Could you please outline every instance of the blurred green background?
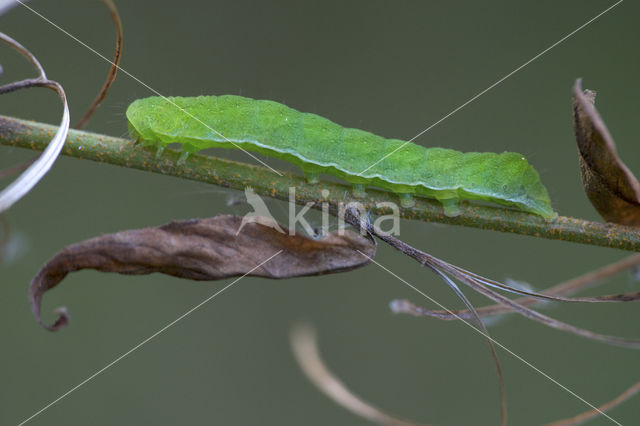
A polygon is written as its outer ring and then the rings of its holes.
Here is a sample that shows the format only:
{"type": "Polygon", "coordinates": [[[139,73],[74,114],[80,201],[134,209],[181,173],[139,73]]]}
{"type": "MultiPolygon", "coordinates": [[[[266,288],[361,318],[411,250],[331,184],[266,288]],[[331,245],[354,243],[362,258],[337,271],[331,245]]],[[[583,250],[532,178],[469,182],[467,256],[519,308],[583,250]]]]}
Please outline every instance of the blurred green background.
{"type": "MultiPolygon", "coordinates": [[[[331,402],[308,382],[294,362],[287,338],[292,325],[303,319],[317,327],[324,359],[352,390],[384,410],[418,421],[442,424],[497,424],[499,407],[495,374],[485,341],[464,324],[391,314],[387,302],[402,297],[425,306],[434,305],[380,268],[372,265],[346,274],[278,281],[246,278],[32,420],[32,425],[190,424],[273,425],[368,424],[331,402]]],[[[408,139],[611,5],[613,1],[466,2],[404,1],[116,1],[125,27],[122,68],[165,95],[234,94],[282,102],[299,110],[317,113],[346,126],[363,128],[385,136],[408,139]]],[[[57,333],[46,332],[35,322],[27,302],[27,286],[44,262],[65,245],[104,233],[163,224],[171,220],[250,212],[247,205],[228,205],[240,192],[148,173],[61,157],[43,181],[7,214],[11,232],[10,252],[0,268],[0,424],[17,424],[231,281],[193,282],[160,275],[130,277],[87,271],[73,274],[43,300],[47,320],[53,307],[66,305],[72,313],[71,327],[57,333]]],[[[577,76],[598,93],[597,104],[628,166],[640,174],[640,152],[635,131],[640,90],[634,79],[640,72],[638,5],[626,1],[418,139],[420,145],[484,151],[522,152],[539,171],[559,214],[598,220],[581,187],[572,127],[571,88],[577,76]]],[[[541,289],[626,256],[627,252],[449,226],[402,221],[402,239],[444,259],[494,279],[517,279],[541,289]]],[[[595,405],[610,399],[640,378],[639,353],[586,340],[510,315],[491,325],[490,332],[501,343],[595,405]]],[[[24,44],[40,59],[49,77],[63,83],[69,98],[72,120],[77,120],[94,97],[107,72],[109,64],[26,9],[18,7],[0,18],[1,30],[24,44]]],[[[500,349],[507,384],[510,424],[527,425],[553,421],[588,409],[582,402],[500,349]]],[[[107,10],[98,0],[31,1],[29,5],[104,55],[112,57],[113,31],[107,10]]],[[[553,305],[544,311],[562,320],[600,332],[640,338],[637,304],[605,306],[553,305]]],[[[125,108],[132,100],[152,93],[122,72],[87,130],[118,136],[126,134],[125,108]]],[[[451,309],[462,305],[431,273],[386,246],[380,246],[376,260],[451,309]]],[[[0,96],[0,114],[59,123],[59,101],[48,91],[33,89],[0,96]]],[[[2,45],[3,83],[35,74],[23,58],[2,45]]],[[[640,407],[637,397],[610,413],[621,424],[638,423],[640,407]]],[[[637,290],[637,280],[624,273],[592,294],[637,290]]],[[[30,151],[0,146],[1,168],[34,157],[30,151]]],[[[277,218],[285,219],[286,205],[272,200],[268,203],[277,218]]],[[[237,151],[216,154],[248,162],[253,161],[237,151]]],[[[486,301],[470,293],[472,301],[480,306],[486,301]]],[[[611,424],[602,416],[589,424],[611,424]]]]}

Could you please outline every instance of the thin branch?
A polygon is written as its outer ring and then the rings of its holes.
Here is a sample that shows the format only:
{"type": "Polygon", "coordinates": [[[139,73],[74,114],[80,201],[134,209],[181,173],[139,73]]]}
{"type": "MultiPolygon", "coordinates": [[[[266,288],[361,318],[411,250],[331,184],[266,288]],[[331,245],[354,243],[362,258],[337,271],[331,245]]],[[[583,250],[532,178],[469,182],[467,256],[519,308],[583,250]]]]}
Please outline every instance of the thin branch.
{"type": "MultiPolygon", "coordinates": [[[[314,208],[320,209],[323,202],[329,203],[331,212],[338,213],[339,203],[352,202],[351,186],[323,181],[322,184],[308,184],[302,176],[289,173],[280,176],[265,168],[203,155],[190,155],[187,160],[179,164],[180,152],[166,148],[161,158],[157,158],[154,150],[136,145],[133,141],[99,134],[72,130],[63,151],[64,155],[174,176],[240,190],[250,185],[258,195],[284,200],[288,200],[290,187],[296,186],[296,204],[314,203],[314,208]],[[322,189],[330,190],[327,199],[322,198],[322,189]]],[[[399,210],[402,218],[506,232],[555,240],[560,240],[640,252],[640,229],[607,223],[594,222],[560,216],[552,220],[547,220],[535,215],[505,208],[463,203],[460,216],[446,217],[438,201],[418,197],[414,207],[399,210]]],[[[51,125],[26,121],[0,115],[0,144],[42,151],[58,127],[51,125]]],[[[371,214],[388,214],[392,211],[387,207],[376,207],[377,202],[397,201],[397,195],[368,188],[366,197],[357,199],[371,214]]]]}
{"type": "Polygon", "coordinates": [[[571,426],[581,424],[598,416],[603,412],[606,412],[616,407],[630,398],[640,391],[640,382],[637,382],[629,388],[612,400],[601,405],[596,409],[589,410],[570,418],[553,422],[544,426],[571,426]]]}
{"type": "Polygon", "coordinates": [[[291,332],[290,340],[296,360],[305,374],[315,385],[319,389],[335,402],[355,414],[378,424],[389,426],[418,426],[418,424],[395,417],[384,412],[363,400],[348,389],[341,380],[334,375],[327,367],[320,356],[315,333],[311,326],[297,325],[291,332]]]}

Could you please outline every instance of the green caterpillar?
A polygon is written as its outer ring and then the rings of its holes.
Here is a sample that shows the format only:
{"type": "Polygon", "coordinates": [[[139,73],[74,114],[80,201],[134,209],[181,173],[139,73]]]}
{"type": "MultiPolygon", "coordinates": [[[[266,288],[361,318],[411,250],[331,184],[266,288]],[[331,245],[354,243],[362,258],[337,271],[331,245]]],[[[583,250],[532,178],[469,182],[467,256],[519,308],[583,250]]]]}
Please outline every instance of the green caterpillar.
{"type": "Polygon", "coordinates": [[[161,148],[171,143],[181,143],[185,154],[213,147],[228,148],[237,147],[282,159],[299,166],[311,182],[315,182],[321,172],[344,179],[354,185],[354,195],[361,195],[367,185],[389,190],[399,195],[403,206],[413,206],[412,194],[436,199],[442,203],[446,216],[459,215],[459,200],[482,200],[510,206],[548,218],[555,216],[547,191],[535,170],[522,155],[510,152],[496,153],[461,152],[443,148],[428,148],[396,139],[386,139],[362,130],[342,127],[325,118],[309,113],[303,113],[276,102],[230,95],[189,97],[152,97],[135,100],[126,111],[131,137],[144,143],[158,144],[161,148]]]}

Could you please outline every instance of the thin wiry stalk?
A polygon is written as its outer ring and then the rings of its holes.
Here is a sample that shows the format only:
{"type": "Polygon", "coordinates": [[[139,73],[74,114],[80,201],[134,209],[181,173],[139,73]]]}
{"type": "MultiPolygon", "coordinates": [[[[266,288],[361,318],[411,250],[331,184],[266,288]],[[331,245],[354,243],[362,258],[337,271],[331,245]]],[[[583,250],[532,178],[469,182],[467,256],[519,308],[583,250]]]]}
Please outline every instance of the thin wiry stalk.
{"type": "Polygon", "coordinates": [[[371,404],[363,400],[346,387],[326,366],[319,354],[315,332],[309,325],[297,325],[291,332],[290,340],[296,360],[307,377],[324,393],[335,402],[355,414],[375,423],[387,426],[418,426],[419,424],[412,422],[387,414],[371,404]]]}
{"type": "Polygon", "coordinates": [[[592,297],[574,297],[570,298],[557,295],[552,295],[522,290],[512,287],[491,279],[486,278],[457,266],[449,264],[451,267],[473,279],[477,282],[491,287],[525,296],[531,297],[543,300],[552,301],[576,303],[630,302],[640,300],[640,292],[633,292],[608,295],[604,295],[592,297]]]}
{"type": "MultiPolygon", "coordinates": [[[[348,209],[345,216],[345,221],[358,229],[365,230],[421,264],[439,272],[440,276],[450,282],[449,275],[489,298],[510,308],[528,318],[533,319],[551,327],[566,331],[595,340],[610,344],[631,348],[640,348],[640,340],[629,339],[599,334],[567,324],[541,314],[517,303],[505,297],[486,287],[484,282],[476,279],[477,275],[456,267],[417,249],[372,226],[369,221],[362,218],[356,209],[348,209]]],[[[593,409],[572,419],[566,420],[567,424],[578,424],[596,414],[606,415],[604,410],[587,403],[593,409]]],[[[636,392],[635,386],[610,402],[602,406],[606,409],[610,409],[632,396],[636,392]]],[[[473,319],[480,320],[473,306],[467,305],[473,319]]],[[[488,340],[494,341],[487,333],[483,333],[488,340]]],[[[453,315],[453,311],[448,313],[453,315]]],[[[504,345],[499,345],[504,349],[504,345]]],[[[549,376],[544,375],[552,380],[549,376]]]]}
{"type": "MultiPolygon", "coordinates": [[[[632,255],[622,260],[603,267],[596,270],[559,284],[540,293],[550,296],[566,296],[599,284],[608,278],[630,268],[640,265],[640,255],[632,255]]],[[[444,310],[432,310],[421,307],[405,300],[394,300],[391,303],[395,313],[404,313],[416,316],[428,316],[444,320],[458,320],[459,318],[468,319],[472,316],[468,310],[456,310],[451,313],[444,310]]],[[[484,317],[515,312],[510,307],[500,304],[486,306],[475,309],[480,317],[484,317]]],[[[515,302],[524,306],[531,306],[540,303],[540,299],[533,297],[526,297],[515,299],[515,302]]]]}
{"type": "Polygon", "coordinates": [[[478,315],[475,309],[465,295],[451,279],[441,271],[429,265],[428,265],[454,292],[463,302],[471,314],[471,318],[472,324],[476,326],[482,335],[485,337],[490,349],[491,355],[495,366],[498,379],[500,396],[500,425],[505,426],[507,423],[507,405],[506,394],[503,371],[494,345],[493,340],[490,336],[488,331],[478,315]]]}
{"type": "Polygon", "coordinates": [[[598,416],[603,412],[609,411],[630,398],[640,391],[640,382],[637,382],[629,388],[612,400],[605,403],[594,409],[581,413],[573,417],[546,424],[545,426],[572,426],[581,424],[598,416]]]}
{"type": "Polygon", "coordinates": [[[507,306],[511,309],[520,314],[550,327],[569,332],[594,340],[614,345],[630,348],[640,348],[640,340],[600,334],[559,321],[526,307],[488,288],[484,282],[478,280],[475,275],[413,247],[406,243],[386,233],[379,230],[367,221],[360,221],[358,213],[355,209],[349,209],[344,220],[359,229],[363,228],[370,233],[421,264],[430,266],[447,274],[496,302],[507,306]]]}
{"type": "Polygon", "coordinates": [[[511,299],[505,297],[486,287],[484,283],[478,282],[473,276],[459,270],[452,265],[435,257],[416,249],[401,241],[391,236],[384,234],[376,234],[373,228],[372,233],[395,248],[415,259],[423,264],[428,264],[450,275],[454,278],[465,284],[494,301],[507,306],[516,312],[528,318],[539,322],[550,327],[565,331],[594,340],[614,345],[632,348],[640,348],[640,340],[600,334],[559,321],[519,304],[511,299]]]}
{"type": "MultiPolygon", "coordinates": [[[[500,425],[505,426],[507,421],[507,408],[506,395],[503,372],[494,344],[494,339],[489,335],[488,331],[478,315],[474,307],[457,285],[440,269],[429,263],[422,263],[423,266],[427,266],[435,273],[453,290],[457,297],[461,299],[471,314],[471,321],[469,325],[477,329],[485,338],[488,344],[493,361],[496,369],[499,387],[500,399],[500,425]]],[[[345,212],[345,221],[360,230],[365,230],[369,235],[373,235],[381,239],[386,242],[389,242],[379,230],[374,226],[370,222],[367,218],[360,216],[356,209],[349,208],[345,212]]]]}
{"type": "Polygon", "coordinates": [[[105,99],[110,88],[115,80],[120,61],[122,48],[122,27],[120,17],[117,9],[112,0],[102,0],[109,10],[116,32],[116,42],[115,46],[114,57],[106,79],[101,89],[92,103],[88,108],[84,115],[73,127],[79,129],[85,128],[90,119],[97,109],[105,99]]]}

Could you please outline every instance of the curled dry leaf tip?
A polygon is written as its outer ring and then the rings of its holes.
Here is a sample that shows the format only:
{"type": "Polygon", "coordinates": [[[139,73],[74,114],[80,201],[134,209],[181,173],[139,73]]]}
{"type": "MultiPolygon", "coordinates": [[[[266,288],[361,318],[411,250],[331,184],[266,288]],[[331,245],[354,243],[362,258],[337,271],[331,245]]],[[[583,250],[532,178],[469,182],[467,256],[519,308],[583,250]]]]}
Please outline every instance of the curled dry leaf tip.
{"type": "Polygon", "coordinates": [[[243,217],[221,215],[212,218],[175,221],[163,226],[118,232],[101,236],[68,246],[49,260],[32,281],[30,287],[30,299],[33,312],[39,322],[48,330],[56,330],[68,324],[68,313],[60,310],[57,320],[50,326],[41,320],[41,301],[44,293],[58,285],[71,272],[86,269],[132,275],[150,274],[156,272],[197,281],[214,280],[247,275],[276,279],[342,272],[366,265],[375,254],[376,248],[374,241],[351,231],[334,232],[321,239],[311,239],[304,236],[284,234],[271,227],[258,223],[243,223],[243,217]],[[276,253],[280,253],[263,265],[260,263],[276,253]],[[360,255],[365,252],[369,258],[360,255]]]}

